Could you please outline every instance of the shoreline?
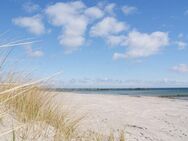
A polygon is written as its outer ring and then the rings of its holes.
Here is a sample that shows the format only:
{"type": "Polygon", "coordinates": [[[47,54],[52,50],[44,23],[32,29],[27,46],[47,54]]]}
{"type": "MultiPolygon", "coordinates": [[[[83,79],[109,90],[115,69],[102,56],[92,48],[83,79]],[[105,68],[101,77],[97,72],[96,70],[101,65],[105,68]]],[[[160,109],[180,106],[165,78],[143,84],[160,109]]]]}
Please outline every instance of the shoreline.
{"type": "Polygon", "coordinates": [[[123,96],[138,97],[151,97],[162,98],[173,99],[184,100],[188,100],[188,94],[186,95],[178,95],[180,94],[174,95],[134,95],[126,94],[122,94],[114,93],[116,94],[110,93],[101,93],[89,92],[73,91],[52,91],[50,92],[57,93],[66,93],[82,95],[102,95],[106,96],[110,95],[119,96],[123,96]]]}
{"type": "Polygon", "coordinates": [[[84,94],[93,94],[102,95],[100,94],[109,95],[122,95],[139,96],[144,96],[159,97],[174,98],[178,98],[183,99],[185,96],[185,99],[188,99],[188,88],[56,88],[52,89],[50,88],[46,90],[49,90],[53,92],[63,92],[67,93],[67,92],[71,93],[84,94]]]}

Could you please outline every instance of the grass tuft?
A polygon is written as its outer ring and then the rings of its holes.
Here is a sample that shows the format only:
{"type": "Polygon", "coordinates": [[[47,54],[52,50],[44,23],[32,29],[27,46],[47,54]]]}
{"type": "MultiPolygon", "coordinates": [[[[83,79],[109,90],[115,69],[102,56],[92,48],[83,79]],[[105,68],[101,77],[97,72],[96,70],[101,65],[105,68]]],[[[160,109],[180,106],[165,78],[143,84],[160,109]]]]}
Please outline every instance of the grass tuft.
{"type": "MultiPolygon", "coordinates": [[[[104,135],[101,133],[86,131],[86,133],[81,133],[78,129],[81,120],[87,117],[83,116],[79,116],[71,117],[71,111],[69,110],[63,109],[59,112],[59,106],[53,101],[56,95],[44,89],[41,85],[43,80],[48,80],[49,78],[27,83],[26,84],[24,80],[20,79],[25,77],[11,71],[9,72],[3,71],[3,67],[6,62],[7,58],[12,50],[8,51],[8,53],[5,53],[5,57],[0,59],[0,124],[5,120],[5,131],[1,128],[4,124],[0,125],[0,141],[5,136],[10,135],[8,140],[17,141],[15,140],[24,141],[29,141],[33,140],[35,141],[39,140],[50,141],[116,141],[125,141],[124,131],[120,132],[117,139],[112,131],[109,135],[104,135]],[[10,125],[9,120],[12,119],[14,127],[10,125]]],[[[15,41],[4,45],[0,45],[1,48],[5,48],[20,45],[34,43],[31,41],[21,42],[19,41],[15,41]]]]}

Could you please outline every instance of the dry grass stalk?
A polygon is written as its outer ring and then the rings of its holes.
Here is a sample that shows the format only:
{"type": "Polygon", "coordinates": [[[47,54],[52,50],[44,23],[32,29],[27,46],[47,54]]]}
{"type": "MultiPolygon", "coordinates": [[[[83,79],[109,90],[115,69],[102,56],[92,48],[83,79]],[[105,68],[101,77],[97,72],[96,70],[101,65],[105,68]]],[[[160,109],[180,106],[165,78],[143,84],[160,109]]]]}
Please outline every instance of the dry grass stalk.
{"type": "MultiPolygon", "coordinates": [[[[23,84],[20,78],[23,78],[23,76],[16,77],[15,73],[10,72],[5,75],[0,74],[0,83],[1,81],[0,90],[0,120],[4,118],[5,115],[9,114],[18,121],[23,124],[20,127],[20,125],[1,133],[0,136],[1,137],[8,134],[12,132],[13,134],[13,140],[16,140],[16,130],[20,130],[20,138],[18,139],[25,140],[30,139],[35,140],[39,139],[43,135],[48,134],[48,127],[54,131],[54,135],[53,140],[56,141],[69,141],[73,140],[78,141],[115,141],[114,133],[110,133],[110,136],[105,136],[99,133],[90,132],[86,136],[78,131],[77,132],[77,128],[80,122],[84,117],[70,118],[69,114],[71,111],[64,110],[58,113],[58,106],[52,101],[55,95],[41,88],[40,84],[45,81],[51,78],[52,76],[48,78],[42,79],[28,83],[23,84]],[[5,111],[1,110],[5,108],[5,111]]],[[[14,41],[0,46],[0,48],[5,48],[20,45],[33,43],[32,41],[22,42],[18,41],[14,41]]],[[[119,141],[125,141],[124,132],[121,132],[119,136],[119,141]]],[[[6,62],[9,52],[1,62],[0,71],[2,70],[2,65],[6,62]]]]}

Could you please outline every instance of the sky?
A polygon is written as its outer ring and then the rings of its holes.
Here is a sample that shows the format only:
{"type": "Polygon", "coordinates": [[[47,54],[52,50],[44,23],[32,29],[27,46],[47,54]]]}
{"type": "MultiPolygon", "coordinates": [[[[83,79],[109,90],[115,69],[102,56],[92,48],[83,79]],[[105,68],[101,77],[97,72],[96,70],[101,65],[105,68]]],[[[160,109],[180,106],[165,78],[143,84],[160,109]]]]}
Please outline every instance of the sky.
{"type": "Polygon", "coordinates": [[[37,1],[39,0],[2,0],[0,6],[0,48],[5,49],[10,49],[11,44],[16,45],[10,55],[7,64],[19,72],[32,72],[37,78],[41,78],[52,75],[57,72],[63,72],[50,82],[57,87],[82,87],[87,88],[100,87],[104,88],[113,87],[117,88],[128,87],[188,87],[188,81],[188,1],[186,0],[105,0],[84,0],[80,1],[56,0],[51,1],[47,0],[37,1]]]}

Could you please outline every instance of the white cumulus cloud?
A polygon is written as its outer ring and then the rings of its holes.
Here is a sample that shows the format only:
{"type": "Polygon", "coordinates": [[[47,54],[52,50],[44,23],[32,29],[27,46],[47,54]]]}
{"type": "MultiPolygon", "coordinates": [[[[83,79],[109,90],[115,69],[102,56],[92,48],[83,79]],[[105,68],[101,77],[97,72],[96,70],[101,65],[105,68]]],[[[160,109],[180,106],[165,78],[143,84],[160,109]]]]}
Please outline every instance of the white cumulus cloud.
{"type": "MultiPolygon", "coordinates": [[[[102,18],[107,14],[112,14],[115,6],[115,4],[111,3],[104,6],[103,5],[104,11],[102,11],[100,6],[95,6],[89,7],[85,5],[82,1],[75,1],[71,2],[61,2],[51,5],[46,8],[45,12],[48,16],[50,21],[54,26],[58,26],[62,28],[61,36],[60,34],[58,38],[58,39],[60,43],[64,48],[67,53],[72,52],[78,49],[84,44],[86,39],[85,38],[86,30],[88,29],[88,25],[94,22],[94,20],[104,18],[101,20],[91,28],[90,33],[92,36],[96,36],[104,38],[108,40],[113,39],[111,40],[116,40],[111,37],[107,38],[108,36],[117,34],[127,29],[129,27],[124,23],[119,21],[113,17],[108,17],[102,18]],[[110,29],[113,27],[113,30],[110,29]]],[[[111,41],[112,43],[118,41],[111,41]]]]}
{"type": "Polygon", "coordinates": [[[58,26],[62,28],[62,31],[58,38],[60,43],[64,48],[66,52],[70,53],[76,50],[85,43],[85,33],[87,29],[89,24],[95,20],[103,17],[104,13],[99,7],[95,6],[91,7],[87,7],[83,2],[79,1],[72,1],[74,2],[70,2],[64,3],[66,2],[60,2],[53,5],[48,6],[45,11],[45,12],[48,16],[50,21],[54,26],[58,26]]]}
{"type": "Polygon", "coordinates": [[[177,65],[171,68],[173,71],[181,73],[187,73],[188,71],[188,65],[184,64],[180,64],[178,65],[177,65]]]}
{"type": "Polygon", "coordinates": [[[124,35],[109,35],[106,39],[106,40],[108,44],[108,45],[113,46],[122,46],[124,41],[126,40],[126,36],[124,35]]]}
{"type": "Polygon", "coordinates": [[[38,35],[45,33],[45,27],[42,21],[42,17],[39,15],[35,15],[37,16],[27,17],[18,17],[13,19],[13,23],[21,27],[24,27],[25,28],[31,33],[38,35]]]}
{"type": "Polygon", "coordinates": [[[92,36],[96,36],[103,37],[113,34],[117,34],[123,31],[127,30],[128,26],[124,23],[119,21],[116,19],[112,17],[107,17],[105,18],[101,21],[95,25],[91,28],[91,32],[90,32],[92,36]]]}
{"type": "Polygon", "coordinates": [[[164,32],[159,32],[161,31],[154,32],[150,34],[146,33],[142,33],[137,31],[131,31],[127,36],[122,42],[123,42],[122,44],[127,47],[127,51],[123,54],[124,53],[115,53],[114,55],[114,59],[127,58],[136,58],[147,57],[158,53],[161,49],[161,48],[166,46],[169,44],[169,40],[168,33],[164,32]]]}
{"type": "MultiPolygon", "coordinates": [[[[77,50],[80,46],[84,44],[85,40],[84,36],[85,34],[86,28],[87,30],[88,21],[87,17],[83,14],[86,8],[85,4],[80,1],[74,1],[76,2],[72,2],[66,3],[60,2],[53,5],[48,6],[46,10],[45,11],[49,18],[51,23],[56,26],[58,26],[62,27],[62,34],[58,37],[60,44],[64,47],[66,52],[71,52],[77,50]]],[[[91,11],[90,14],[92,13],[91,11]]]]}
{"type": "Polygon", "coordinates": [[[93,18],[93,17],[97,19],[100,18],[102,18],[104,16],[104,12],[99,8],[96,6],[88,8],[85,10],[85,15],[89,17],[93,18]]]}
{"type": "Polygon", "coordinates": [[[55,4],[48,6],[45,11],[48,16],[49,16],[50,20],[54,25],[59,26],[63,26],[61,25],[72,23],[74,20],[75,24],[78,17],[78,20],[81,16],[82,18],[82,13],[86,7],[84,3],[80,1],[76,1],[74,2],[70,2],[66,3],[62,2],[59,2],[55,4]]]}
{"type": "Polygon", "coordinates": [[[105,17],[104,19],[95,24],[95,25],[91,27],[90,34],[91,36],[100,37],[101,37],[106,40],[107,43],[112,46],[117,45],[119,45],[122,40],[124,37],[124,35],[118,35],[125,31],[129,29],[129,26],[125,23],[117,20],[116,18],[112,17],[105,17]]]}
{"type": "MultiPolygon", "coordinates": [[[[126,22],[118,20],[114,12],[116,5],[115,3],[104,3],[100,5],[90,6],[85,5],[85,3],[81,1],[70,1],[68,2],[58,2],[47,6],[43,11],[43,16],[47,16],[49,22],[52,26],[60,29],[60,33],[57,37],[60,45],[64,48],[65,52],[70,53],[77,50],[86,43],[86,38],[93,37],[97,37],[101,38],[105,40],[109,46],[123,46],[127,49],[125,53],[115,53],[114,56],[115,59],[124,58],[135,58],[146,57],[158,53],[162,47],[169,45],[169,40],[168,33],[159,31],[151,33],[142,33],[135,30],[128,32],[130,27],[126,22]],[[89,33],[89,37],[86,35],[89,33]]],[[[21,27],[25,28],[31,33],[38,35],[45,33],[46,31],[41,15],[36,15],[31,17],[18,17],[13,19],[13,23],[21,27]]],[[[131,14],[136,12],[137,8],[133,6],[123,6],[122,9],[125,14],[131,14]]],[[[25,6],[31,12],[35,11],[39,8],[36,4],[30,3],[26,3],[25,6]]],[[[184,48],[187,45],[183,42],[178,42],[176,43],[180,48],[184,48]]]]}
{"type": "Polygon", "coordinates": [[[123,13],[126,15],[135,14],[133,13],[137,12],[138,9],[136,7],[132,6],[123,6],[122,9],[123,13]]]}

